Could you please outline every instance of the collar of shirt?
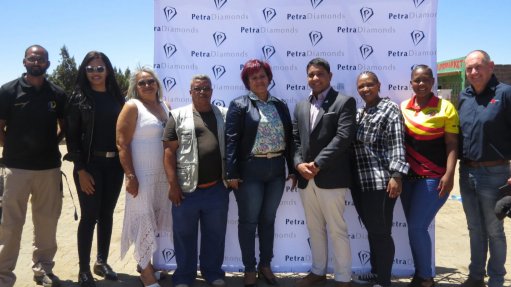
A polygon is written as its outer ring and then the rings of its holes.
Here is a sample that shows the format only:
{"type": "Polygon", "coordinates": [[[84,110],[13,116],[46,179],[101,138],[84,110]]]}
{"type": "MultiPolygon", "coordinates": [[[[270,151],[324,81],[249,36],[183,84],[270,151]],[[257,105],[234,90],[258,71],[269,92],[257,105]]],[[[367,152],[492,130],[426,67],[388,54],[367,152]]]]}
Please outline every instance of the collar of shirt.
{"type": "MultiPolygon", "coordinates": [[[[495,74],[492,74],[492,76],[489,81],[484,90],[480,95],[484,95],[488,93],[488,91],[495,92],[496,88],[499,83],[498,79],[496,78],[495,74]]],[[[466,93],[472,95],[472,96],[476,96],[479,94],[476,94],[476,93],[472,86],[468,86],[466,90],[466,93]]]]}
{"type": "Polygon", "coordinates": [[[431,98],[429,100],[426,106],[422,108],[420,106],[416,105],[415,104],[416,95],[413,96],[408,103],[406,107],[406,109],[410,109],[416,111],[416,112],[420,111],[425,108],[432,107],[434,108],[438,106],[439,100],[440,99],[433,94],[431,98]]]}
{"type": "Polygon", "coordinates": [[[332,87],[329,87],[319,94],[318,95],[317,97],[313,96],[312,91],[311,92],[309,98],[309,100],[311,104],[319,107],[320,106],[321,106],[324,101],[326,97],[331,88],[332,87]]]}
{"type": "Polygon", "coordinates": [[[262,103],[266,103],[279,101],[274,97],[268,92],[268,100],[265,102],[258,98],[256,94],[251,91],[250,90],[248,95],[251,100],[258,101],[262,103]]]}

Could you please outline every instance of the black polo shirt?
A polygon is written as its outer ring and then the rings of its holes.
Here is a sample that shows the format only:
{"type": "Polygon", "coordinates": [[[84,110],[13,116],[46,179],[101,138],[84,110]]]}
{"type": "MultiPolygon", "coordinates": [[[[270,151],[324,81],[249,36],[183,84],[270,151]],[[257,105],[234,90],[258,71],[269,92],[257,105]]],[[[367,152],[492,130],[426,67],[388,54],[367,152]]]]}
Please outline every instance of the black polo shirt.
{"type": "Polygon", "coordinates": [[[57,119],[64,118],[64,109],[66,101],[66,95],[62,89],[46,80],[41,88],[37,90],[26,82],[23,75],[19,78],[7,83],[0,88],[0,119],[6,120],[6,137],[3,152],[3,162],[7,167],[31,170],[41,170],[61,167],[61,155],[59,151],[57,133],[57,119]]]}
{"type": "Polygon", "coordinates": [[[484,91],[480,94],[476,94],[472,87],[467,88],[461,92],[458,107],[460,122],[460,142],[461,146],[459,152],[460,158],[469,160],[478,161],[511,160],[511,86],[506,84],[500,83],[494,75],[493,75],[484,91]]]}

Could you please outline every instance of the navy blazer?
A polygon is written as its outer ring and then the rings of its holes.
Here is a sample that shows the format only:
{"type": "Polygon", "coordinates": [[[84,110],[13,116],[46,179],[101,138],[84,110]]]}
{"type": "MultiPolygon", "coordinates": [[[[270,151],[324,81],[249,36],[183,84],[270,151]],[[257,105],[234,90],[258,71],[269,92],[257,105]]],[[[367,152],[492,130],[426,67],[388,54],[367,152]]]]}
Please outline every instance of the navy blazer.
{"type": "MultiPolygon", "coordinates": [[[[230,102],[226,118],[226,167],[227,179],[240,179],[240,163],[247,160],[253,156],[252,151],[256,136],[260,119],[259,111],[255,100],[250,99],[249,95],[245,95],[236,98],[230,102]]],[[[289,174],[295,174],[292,157],[293,153],[293,146],[292,124],[289,110],[285,102],[277,98],[278,101],[274,102],[284,128],[286,145],[284,154],[288,167],[289,174]]]]}
{"type": "MultiPolygon", "coordinates": [[[[318,174],[314,177],[315,183],[318,187],[327,189],[338,188],[346,188],[351,186],[352,180],[352,171],[350,167],[350,151],[355,132],[356,102],[354,98],[343,95],[331,88],[326,96],[317,117],[311,132],[310,123],[310,112],[311,104],[309,100],[299,102],[296,106],[294,111],[293,132],[295,146],[294,163],[294,167],[301,163],[314,162],[319,166],[320,170],[318,174]]],[[[302,189],[307,186],[308,181],[297,172],[298,178],[298,187],[302,189]]]]}

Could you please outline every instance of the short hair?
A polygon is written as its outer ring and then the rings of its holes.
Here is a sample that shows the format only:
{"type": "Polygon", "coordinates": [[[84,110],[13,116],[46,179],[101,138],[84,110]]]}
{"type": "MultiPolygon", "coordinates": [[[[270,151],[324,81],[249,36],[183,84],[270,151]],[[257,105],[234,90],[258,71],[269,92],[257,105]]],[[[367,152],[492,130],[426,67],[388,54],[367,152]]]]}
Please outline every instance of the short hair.
{"type": "Polygon", "coordinates": [[[328,61],[322,58],[313,58],[315,59],[310,60],[307,65],[306,68],[307,73],[311,65],[323,67],[328,73],[332,72],[330,70],[330,65],[328,61]]]}
{"type": "Polygon", "coordinates": [[[474,53],[478,53],[477,52],[482,54],[483,56],[483,61],[487,63],[491,62],[491,59],[489,55],[486,51],[482,50],[474,50],[470,52],[466,55],[465,59],[466,58],[470,55],[474,53]]]}
{"type": "Polygon", "coordinates": [[[46,58],[47,61],[49,59],[49,55],[47,50],[45,50],[47,49],[41,46],[42,45],[35,44],[30,46],[25,50],[24,57],[24,58],[26,57],[29,51],[33,48],[37,48],[43,51],[44,52],[43,54],[46,58]]]}
{"type": "Polygon", "coordinates": [[[357,77],[357,82],[361,76],[366,75],[372,77],[377,83],[381,83],[380,82],[377,76],[374,72],[370,71],[362,71],[357,77]]]}
{"type": "Polygon", "coordinates": [[[241,78],[246,89],[249,90],[249,77],[257,72],[261,69],[264,71],[270,82],[272,81],[273,77],[272,71],[270,66],[268,62],[263,61],[256,59],[249,59],[244,65],[241,74],[241,78]]]}
{"type": "Polygon", "coordinates": [[[129,81],[129,85],[128,92],[126,98],[129,99],[140,99],[140,96],[138,95],[137,88],[137,76],[142,73],[144,72],[150,74],[155,80],[158,86],[157,93],[157,100],[161,102],[163,95],[163,91],[161,82],[155,72],[150,68],[146,66],[142,66],[144,67],[138,67],[135,71],[131,76],[129,81]]]}
{"type": "Polygon", "coordinates": [[[197,74],[193,76],[190,82],[190,86],[192,85],[194,81],[199,80],[203,80],[208,81],[211,86],[212,84],[211,78],[208,75],[204,74],[197,74]]]}
{"type": "Polygon", "coordinates": [[[413,77],[413,74],[418,70],[423,70],[432,78],[434,78],[433,72],[431,68],[427,65],[423,64],[419,64],[414,66],[411,73],[411,77],[413,77]]]}
{"type": "Polygon", "coordinates": [[[117,100],[121,103],[124,103],[124,98],[121,91],[115,76],[115,72],[113,67],[108,57],[104,53],[97,51],[91,51],[86,54],[79,67],[77,77],[75,84],[75,90],[84,93],[88,92],[91,88],[90,83],[86,75],[86,68],[92,60],[97,59],[101,59],[105,64],[107,74],[106,79],[106,86],[107,92],[113,96],[117,100]]]}

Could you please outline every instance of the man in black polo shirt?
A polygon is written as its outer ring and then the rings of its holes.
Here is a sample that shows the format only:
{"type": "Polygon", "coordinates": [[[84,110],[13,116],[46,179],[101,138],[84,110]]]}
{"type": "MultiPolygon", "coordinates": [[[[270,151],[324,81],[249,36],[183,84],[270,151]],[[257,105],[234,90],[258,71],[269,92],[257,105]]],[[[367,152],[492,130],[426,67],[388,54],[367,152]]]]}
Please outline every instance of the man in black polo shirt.
{"type": "Polygon", "coordinates": [[[45,73],[50,64],[47,50],[39,45],[34,45],[27,48],[23,62],[27,72],[17,79],[7,83],[0,88],[0,144],[3,148],[3,162],[6,166],[4,180],[3,213],[0,229],[0,286],[14,286],[17,277],[13,273],[19,253],[22,231],[25,220],[28,200],[31,195],[32,219],[34,224],[33,261],[34,280],[38,285],[49,286],[60,286],[60,281],[52,272],[54,264],[53,259],[57,250],[56,235],[57,223],[62,209],[61,172],[60,174],[61,158],[58,145],[60,139],[57,124],[62,131],[62,120],[66,96],[61,88],[46,80],[45,73]]]}
{"type": "Polygon", "coordinates": [[[485,286],[484,279],[485,274],[489,275],[488,287],[499,287],[503,286],[506,271],[504,266],[506,259],[507,247],[503,224],[495,215],[494,211],[495,205],[499,198],[499,187],[507,183],[511,183],[509,161],[511,157],[511,86],[499,82],[493,73],[494,65],[486,51],[476,50],[469,53],[465,58],[466,76],[471,85],[460,94],[459,104],[460,132],[462,146],[459,150],[461,155],[460,170],[460,190],[463,200],[463,206],[466,216],[470,239],[471,261],[469,267],[469,277],[461,286],[468,287],[473,287],[485,286]],[[487,257],[488,249],[490,256],[487,264],[487,257]]]}

